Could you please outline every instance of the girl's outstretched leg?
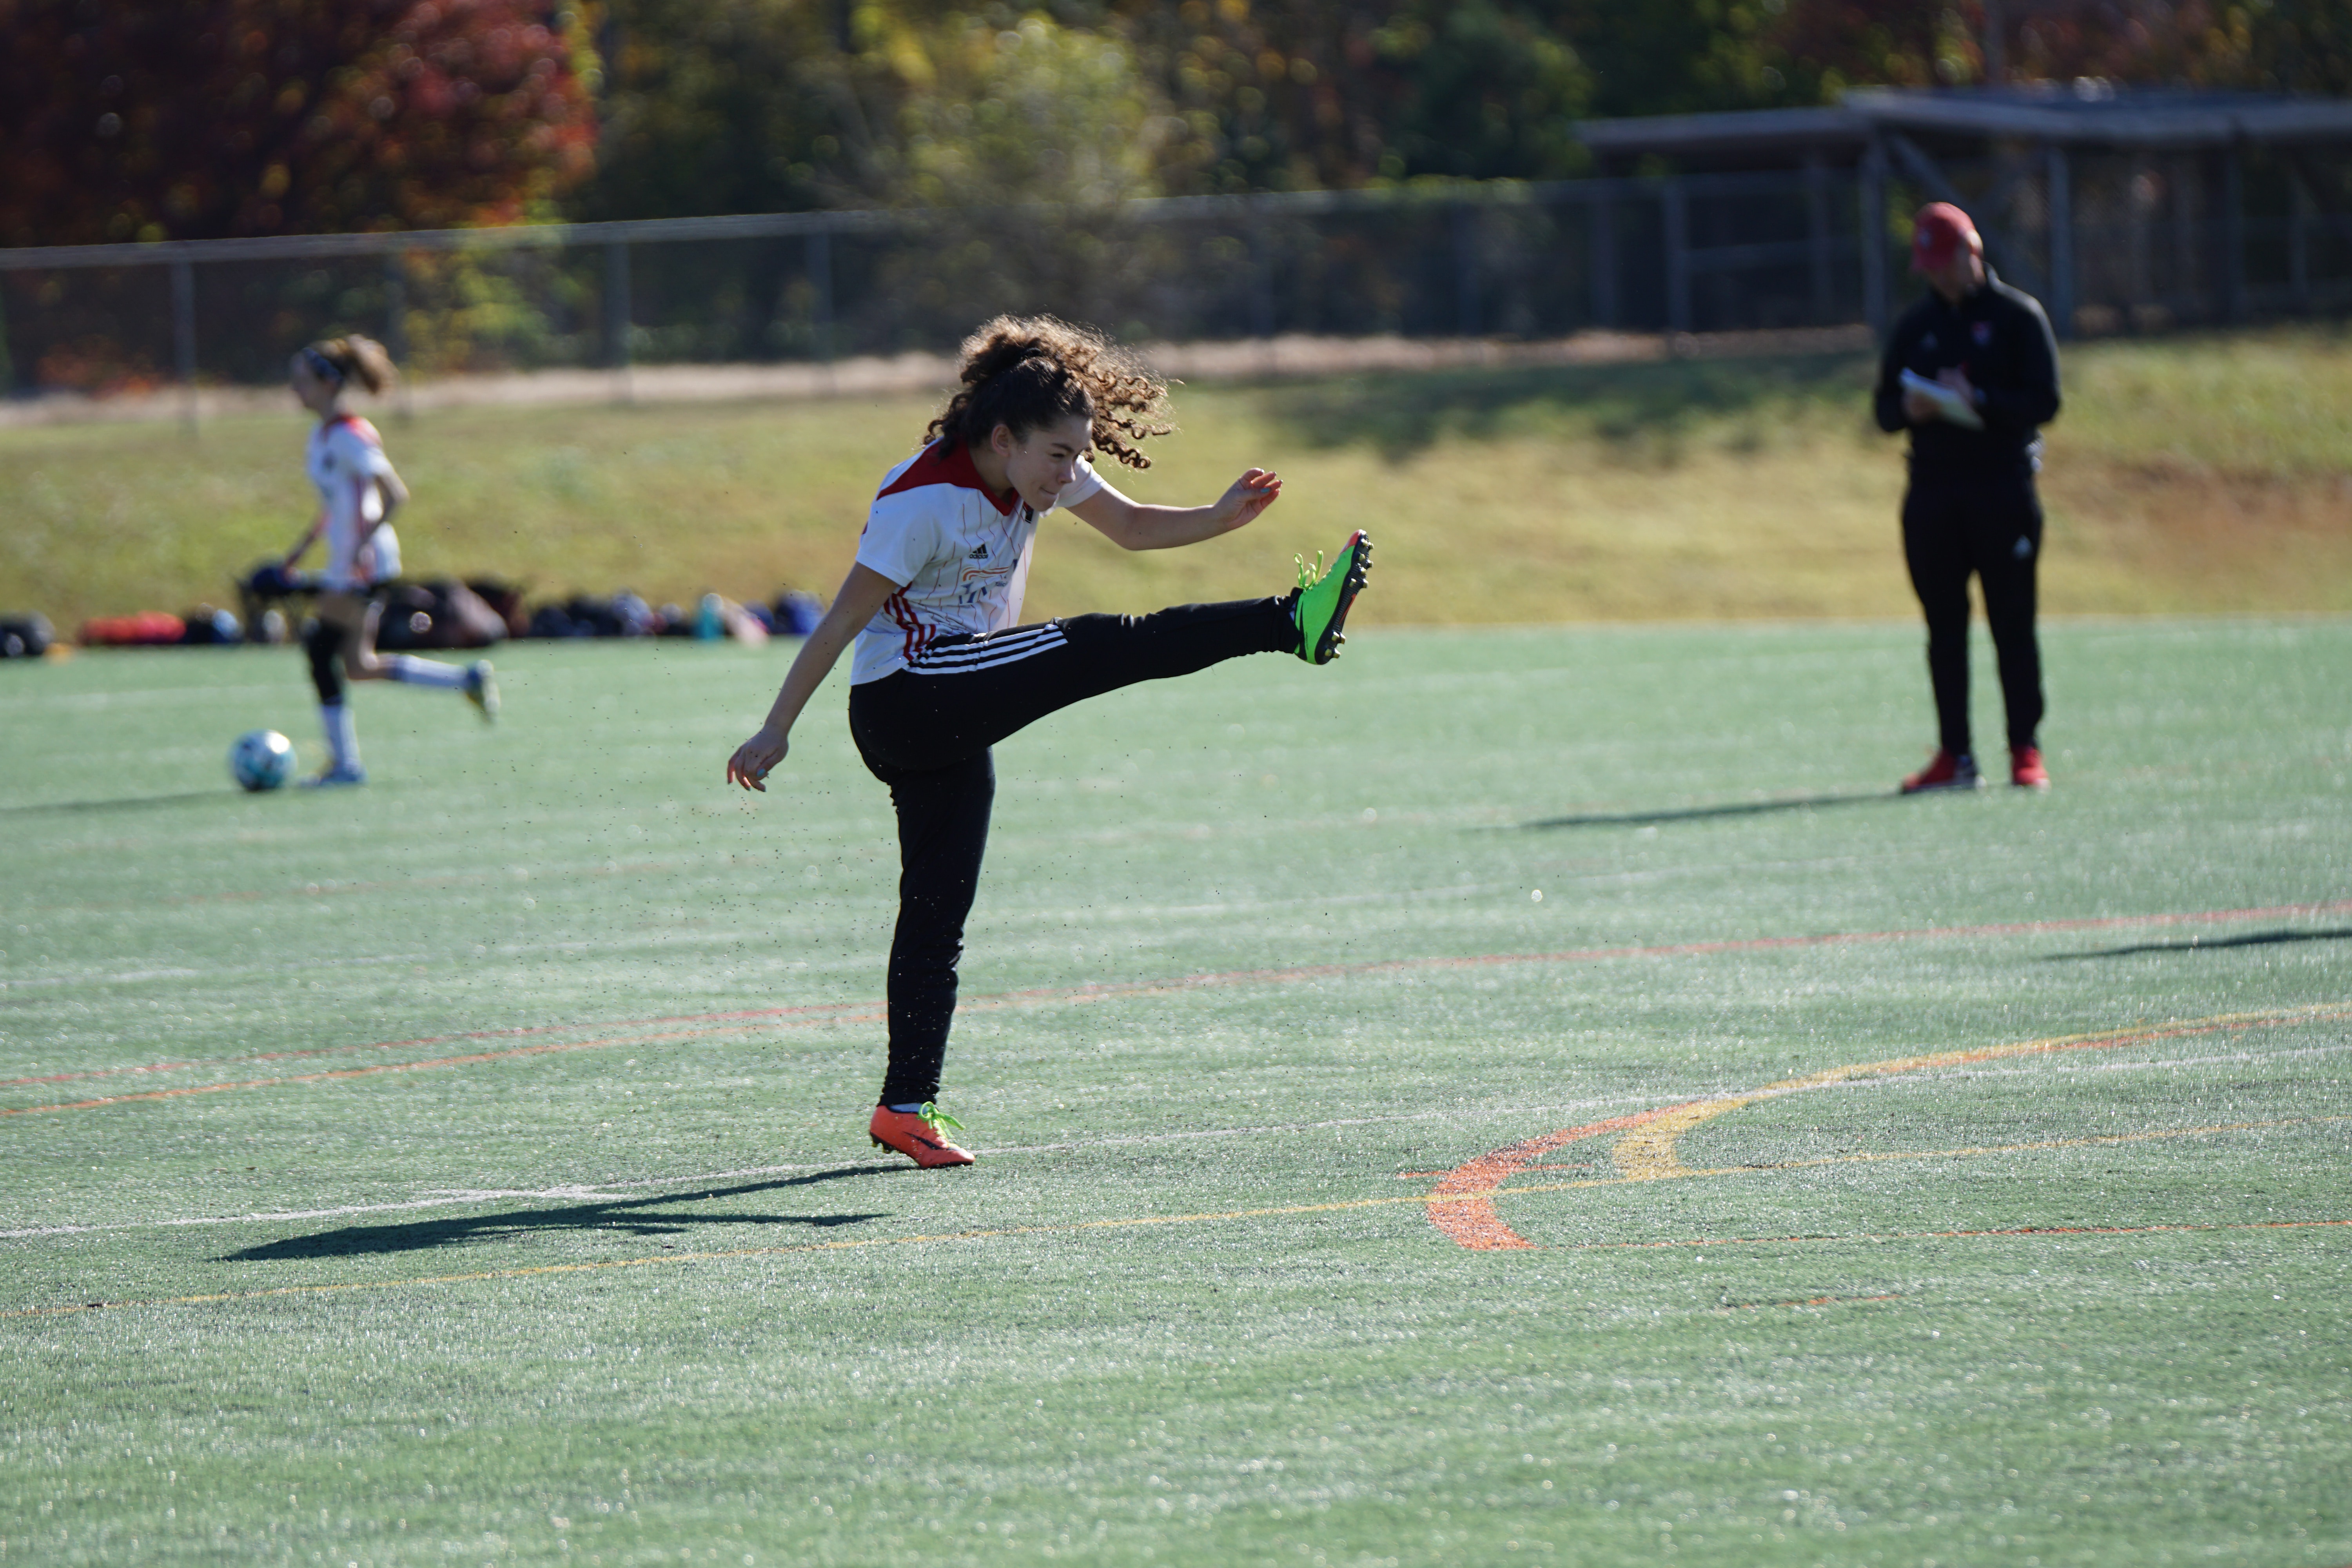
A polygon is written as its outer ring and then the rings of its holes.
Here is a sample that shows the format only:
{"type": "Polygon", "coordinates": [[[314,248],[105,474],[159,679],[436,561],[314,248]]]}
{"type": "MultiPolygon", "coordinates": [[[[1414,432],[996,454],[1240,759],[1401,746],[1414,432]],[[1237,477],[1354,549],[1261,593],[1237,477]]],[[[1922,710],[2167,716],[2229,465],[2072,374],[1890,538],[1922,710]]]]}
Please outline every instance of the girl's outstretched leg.
{"type": "Polygon", "coordinates": [[[901,847],[900,906],[887,976],[890,1058],[872,1131],[876,1139],[925,1164],[966,1163],[971,1157],[948,1142],[936,1122],[922,1115],[936,1097],[956,998],[964,924],[976,892],[993,794],[992,761],[986,752],[948,767],[919,773],[876,770],[891,787],[901,847]]]}

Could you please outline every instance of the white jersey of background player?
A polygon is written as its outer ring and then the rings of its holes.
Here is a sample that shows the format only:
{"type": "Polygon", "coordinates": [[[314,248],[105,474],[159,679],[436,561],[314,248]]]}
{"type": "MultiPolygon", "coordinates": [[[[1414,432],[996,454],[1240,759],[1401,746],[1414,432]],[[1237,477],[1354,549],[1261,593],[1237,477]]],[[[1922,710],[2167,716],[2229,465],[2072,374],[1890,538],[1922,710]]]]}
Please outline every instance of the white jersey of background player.
{"type": "Polygon", "coordinates": [[[358,335],[316,342],[293,355],[289,384],[301,405],[320,419],[307,446],[306,469],[322,499],[320,511],[284,560],[288,574],[314,542],[324,537],[330,556],[315,607],[316,621],[303,635],[332,762],[312,783],[330,785],[365,783],[344,681],[384,679],[461,691],[488,718],[497,712],[498,696],[490,665],[484,659],[464,668],[406,655],[379,658],[374,647],[383,605],[375,590],[400,572],[397,542],[387,519],[409,497],[372,426],[341,406],[347,385],[355,381],[371,392],[383,392],[394,380],[394,369],[381,344],[358,335]]]}
{"type": "Polygon", "coordinates": [[[377,584],[397,577],[401,569],[396,534],[386,520],[386,496],[400,482],[373,426],[357,415],[340,411],[323,420],[310,434],[306,455],[307,473],[321,497],[320,531],[329,555],[320,584],[331,592],[365,594],[377,584]]]}

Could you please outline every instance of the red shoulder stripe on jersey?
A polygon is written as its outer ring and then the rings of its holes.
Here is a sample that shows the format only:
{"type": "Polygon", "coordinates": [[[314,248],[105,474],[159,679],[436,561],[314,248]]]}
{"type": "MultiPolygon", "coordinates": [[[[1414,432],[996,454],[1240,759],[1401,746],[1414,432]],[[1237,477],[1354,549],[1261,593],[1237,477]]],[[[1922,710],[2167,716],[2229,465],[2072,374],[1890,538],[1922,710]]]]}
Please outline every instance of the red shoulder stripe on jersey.
{"type": "Polygon", "coordinates": [[[1020,502],[1017,493],[1010,492],[1001,498],[990,489],[980,475],[965,443],[940,440],[930,443],[898,477],[877,492],[877,500],[886,496],[937,484],[973,489],[985,498],[1003,515],[1010,516],[1020,502]]]}
{"type": "Polygon", "coordinates": [[[370,421],[355,414],[343,412],[324,422],[327,426],[341,425],[349,426],[360,436],[371,444],[379,447],[383,445],[380,434],[370,421]]]}

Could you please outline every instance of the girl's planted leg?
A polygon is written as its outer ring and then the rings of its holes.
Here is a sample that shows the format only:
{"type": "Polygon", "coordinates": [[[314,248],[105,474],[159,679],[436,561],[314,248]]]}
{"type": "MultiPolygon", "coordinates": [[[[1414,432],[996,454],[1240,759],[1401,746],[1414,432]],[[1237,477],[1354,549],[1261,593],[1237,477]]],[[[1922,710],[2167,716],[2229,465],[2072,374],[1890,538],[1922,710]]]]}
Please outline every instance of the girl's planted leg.
{"type": "Polygon", "coordinates": [[[971,1157],[948,1141],[929,1110],[937,1093],[955,1005],[964,923],[974,900],[995,786],[992,759],[985,750],[955,764],[920,773],[869,765],[891,788],[901,848],[900,906],[887,976],[890,1058],[871,1131],[877,1141],[908,1154],[922,1165],[969,1163],[971,1157]]]}

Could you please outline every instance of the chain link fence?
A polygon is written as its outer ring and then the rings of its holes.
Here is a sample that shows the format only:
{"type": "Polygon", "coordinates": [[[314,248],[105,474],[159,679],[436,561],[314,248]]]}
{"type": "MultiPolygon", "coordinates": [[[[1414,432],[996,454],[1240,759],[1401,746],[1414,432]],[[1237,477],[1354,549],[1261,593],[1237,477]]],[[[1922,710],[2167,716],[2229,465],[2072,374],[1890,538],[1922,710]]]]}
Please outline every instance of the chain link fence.
{"type": "MultiPolygon", "coordinates": [[[[950,350],[977,321],[997,311],[1048,311],[1099,326],[1128,342],[1208,342],[1288,335],[1550,340],[1593,329],[1680,334],[1880,322],[1904,289],[1902,237],[1920,190],[1895,177],[1818,166],[1788,172],[1139,201],[1097,211],[1045,207],[785,214],[706,219],[0,251],[0,381],[14,396],[272,383],[302,342],[349,330],[382,337],[405,366],[427,376],[662,364],[772,364],[950,350]]],[[[2107,331],[2340,310],[2352,303],[2352,226],[2315,209],[2300,184],[2252,158],[2224,189],[2204,163],[2119,156],[2074,160],[2068,223],[2053,230],[2042,185],[1994,163],[1951,168],[1970,196],[1998,207],[2011,253],[1994,258],[2032,292],[2071,274],[2072,300],[2053,301],[2061,330],[2107,331]]]]}

